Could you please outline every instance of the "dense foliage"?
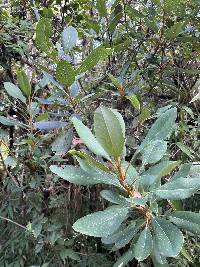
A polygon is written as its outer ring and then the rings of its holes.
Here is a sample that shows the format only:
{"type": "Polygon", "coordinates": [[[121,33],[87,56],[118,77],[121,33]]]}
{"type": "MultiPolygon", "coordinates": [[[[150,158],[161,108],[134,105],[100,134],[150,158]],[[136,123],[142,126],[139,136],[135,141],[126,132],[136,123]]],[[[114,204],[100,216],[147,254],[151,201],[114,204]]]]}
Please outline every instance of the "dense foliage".
{"type": "Polygon", "coordinates": [[[0,254],[0,267],[62,267],[66,266],[105,267],[139,266],[143,267],[156,266],[199,266],[200,246],[200,215],[199,211],[200,167],[200,84],[199,80],[200,68],[200,0],[107,0],[54,0],[34,1],[14,0],[6,1],[0,0],[0,182],[0,225],[1,229],[0,254]]]}

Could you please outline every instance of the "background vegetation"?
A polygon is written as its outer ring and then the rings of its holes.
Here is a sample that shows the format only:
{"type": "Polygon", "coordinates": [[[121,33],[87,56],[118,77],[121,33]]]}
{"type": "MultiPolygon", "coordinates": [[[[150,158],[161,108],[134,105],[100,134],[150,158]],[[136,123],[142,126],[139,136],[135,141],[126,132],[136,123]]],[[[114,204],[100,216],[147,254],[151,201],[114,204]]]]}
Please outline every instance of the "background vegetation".
{"type": "MultiPolygon", "coordinates": [[[[16,0],[4,1],[0,0],[0,163],[0,227],[1,231],[0,246],[0,267],[20,267],[99,266],[106,267],[113,266],[127,249],[115,250],[101,243],[100,239],[79,234],[72,229],[73,223],[82,216],[109,207],[108,201],[100,197],[100,192],[106,185],[84,186],[74,185],[54,174],[50,169],[50,165],[78,165],[77,160],[67,152],[72,149],[85,151],[85,146],[74,129],[71,119],[75,117],[83,121],[89,128],[93,128],[93,114],[100,105],[116,109],[122,114],[126,127],[126,161],[130,161],[156,118],[170,108],[177,107],[176,128],[168,140],[168,150],[163,159],[178,162],[170,171],[175,174],[180,164],[191,163],[190,176],[199,177],[200,145],[200,115],[200,88],[199,80],[200,68],[200,0],[136,0],[132,1],[126,0],[76,0],[70,1],[52,0],[36,1],[16,0]]],[[[198,236],[185,231],[185,247],[177,257],[157,266],[199,266],[200,242],[198,236]]],[[[199,192],[189,199],[180,201],[174,209],[188,210],[199,212],[199,192]]],[[[133,258],[126,266],[154,266],[150,258],[139,263],[133,258]]],[[[165,200],[162,206],[163,212],[169,208],[169,203],[165,200]]],[[[141,167],[141,158],[136,158],[134,166],[141,167]]],[[[146,164],[146,171],[153,164],[146,164]]]]}

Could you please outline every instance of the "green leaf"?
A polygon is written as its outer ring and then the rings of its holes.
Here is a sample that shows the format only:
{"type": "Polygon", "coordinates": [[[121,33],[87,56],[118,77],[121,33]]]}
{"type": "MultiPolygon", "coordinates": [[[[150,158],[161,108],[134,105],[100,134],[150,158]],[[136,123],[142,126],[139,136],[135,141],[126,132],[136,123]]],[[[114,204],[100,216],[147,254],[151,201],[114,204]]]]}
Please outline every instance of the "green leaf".
{"type": "Polygon", "coordinates": [[[141,233],[137,242],[134,249],[134,253],[135,257],[138,261],[142,261],[148,257],[151,253],[152,252],[153,244],[151,233],[148,227],[145,227],[145,228],[141,233]]]}
{"type": "Polygon", "coordinates": [[[119,258],[115,264],[114,263],[113,267],[122,267],[127,266],[127,264],[133,260],[134,256],[134,250],[131,248],[127,251],[120,257],[119,258]]]}
{"type": "Polygon", "coordinates": [[[168,221],[162,218],[154,217],[153,222],[153,232],[155,239],[156,246],[159,248],[159,252],[164,256],[169,257],[176,257],[180,252],[182,248],[184,240],[183,235],[179,229],[174,225],[168,221]]]}
{"type": "Polygon", "coordinates": [[[119,22],[123,16],[122,10],[122,6],[120,5],[118,5],[115,10],[110,16],[108,28],[111,33],[113,33],[115,30],[119,22]],[[118,9],[119,7],[119,11],[118,9]]]}
{"type": "Polygon", "coordinates": [[[111,48],[107,48],[103,46],[98,46],[100,47],[95,48],[89,55],[82,63],[80,67],[77,69],[76,73],[77,75],[92,69],[97,63],[105,59],[112,53],[112,49],[111,48]]]}
{"type": "Polygon", "coordinates": [[[103,157],[109,160],[111,160],[110,159],[109,155],[105,151],[98,141],[92,133],[89,128],[84,125],[81,121],[74,117],[72,120],[74,126],[79,136],[83,141],[86,146],[95,154],[103,157]]]}
{"type": "Polygon", "coordinates": [[[193,258],[192,257],[188,251],[184,246],[181,251],[181,254],[190,262],[194,264],[193,258]]]}
{"type": "Polygon", "coordinates": [[[100,16],[102,17],[106,17],[107,16],[107,12],[106,1],[104,0],[97,0],[96,5],[96,7],[98,11],[100,16]]]}
{"type": "Polygon", "coordinates": [[[157,243],[155,239],[155,237],[153,234],[153,250],[151,256],[153,262],[155,266],[156,267],[164,267],[168,266],[166,258],[166,256],[162,255],[160,252],[160,250],[157,243]]]}
{"type": "Polygon", "coordinates": [[[148,132],[145,138],[141,144],[140,146],[140,150],[141,150],[146,146],[147,146],[150,141],[159,140],[165,140],[174,129],[175,127],[175,122],[177,114],[177,112],[176,108],[172,108],[160,115],[160,116],[154,123],[153,125],[148,132]]]}
{"type": "Polygon", "coordinates": [[[122,83],[112,75],[113,74],[108,73],[108,77],[109,77],[113,84],[116,88],[121,88],[122,87],[122,83]]]}
{"type": "Polygon", "coordinates": [[[169,203],[173,209],[174,210],[178,210],[179,211],[184,210],[182,201],[180,200],[168,200],[169,203]]]}
{"type": "Polygon", "coordinates": [[[73,166],[69,165],[63,166],[60,167],[55,165],[51,165],[50,169],[52,172],[65,180],[78,185],[92,185],[101,183],[119,186],[119,182],[118,181],[115,177],[108,174],[104,172],[99,170],[99,171],[95,173],[93,171],[91,174],[85,171],[79,167],[80,168],[73,166]]]}
{"type": "Polygon", "coordinates": [[[180,148],[182,152],[188,156],[189,158],[193,160],[194,158],[193,153],[195,153],[191,148],[187,146],[180,142],[177,142],[176,145],[180,148]]]}
{"type": "Polygon", "coordinates": [[[135,109],[140,110],[140,103],[136,95],[132,95],[130,96],[126,96],[126,97],[131,103],[131,104],[135,109]]]}
{"type": "Polygon", "coordinates": [[[59,254],[62,260],[65,262],[65,258],[66,260],[69,256],[69,258],[77,261],[80,261],[80,255],[79,257],[78,253],[71,249],[62,248],[59,252],[59,254]]]}
{"type": "Polygon", "coordinates": [[[167,166],[172,164],[175,162],[173,161],[161,161],[161,162],[151,167],[146,171],[142,174],[145,175],[153,175],[157,176],[155,175],[159,176],[160,173],[166,168],[167,168],[167,166]]]}
{"type": "Polygon", "coordinates": [[[198,178],[178,178],[180,179],[170,181],[161,186],[154,191],[153,191],[157,197],[161,198],[162,199],[184,199],[189,197],[195,193],[196,192],[197,192],[200,187],[200,179],[198,178]]]}
{"type": "Polygon", "coordinates": [[[166,142],[162,140],[156,140],[151,142],[143,149],[145,150],[141,151],[142,155],[142,159],[143,165],[156,163],[157,162],[163,157],[167,150],[167,142],[166,142]]]}
{"type": "Polygon", "coordinates": [[[145,106],[147,107],[142,108],[140,115],[138,117],[140,123],[143,124],[145,120],[149,119],[151,115],[151,110],[149,106],[145,106]]]}
{"type": "Polygon", "coordinates": [[[182,161],[171,161],[173,162],[169,162],[159,173],[159,176],[160,178],[166,176],[178,166],[181,162],[182,161]]]}
{"type": "Polygon", "coordinates": [[[100,193],[101,197],[102,197],[107,200],[113,203],[118,204],[122,204],[123,206],[123,204],[127,205],[127,203],[126,198],[119,194],[119,193],[109,190],[102,190],[100,193]]]}
{"type": "Polygon", "coordinates": [[[59,61],[57,64],[56,73],[56,77],[59,82],[67,86],[71,86],[74,83],[75,79],[75,72],[70,63],[66,61],[59,61]]]}
{"type": "Polygon", "coordinates": [[[184,177],[184,178],[188,176],[192,165],[191,163],[187,163],[182,165],[181,165],[179,170],[176,174],[171,177],[171,180],[174,180],[179,178],[184,177]]]}
{"type": "Polygon", "coordinates": [[[24,70],[18,70],[17,73],[18,86],[19,86],[21,90],[25,95],[29,97],[31,94],[31,87],[28,76],[26,74],[24,70]]]}
{"type": "Polygon", "coordinates": [[[21,100],[24,103],[26,103],[26,99],[19,88],[15,85],[12,83],[8,82],[4,82],[4,87],[8,94],[14,98],[17,99],[21,100]]]}
{"type": "Polygon", "coordinates": [[[7,118],[3,116],[0,116],[0,123],[7,126],[12,126],[17,125],[17,121],[16,120],[11,118],[7,118]]]}
{"type": "Polygon", "coordinates": [[[52,34],[52,29],[50,21],[48,18],[41,18],[37,24],[36,29],[36,43],[38,47],[41,51],[46,53],[47,55],[52,56],[54,57],[53,53],[55,53],[52,42],[51,42],[50,38],[52,34]]]}
{"type": "Polygon", "coordinates": [[[167,28],[166,35],[165,33],[167,39],[173,39],[177,37],[181,32],[183,29],[184,24],[185,26],[185,22],[181,21],[178,22],[173,25],[173,26],[168,29],[167,28]]]}
{"type": "Polygon", "coordinates": [[[62,154],[65,153],[69,150],[72,143],[73,137],[73,133],[72,129],[70,129],[66,132],[63,132],[58,136],[57,137],[53,142],[51,145],[52,151],[55,151],[57,155],[58,154],[62,154]]]}
{"type": "Polygon", "coordinates": [[[71,49],[76,46],[76,44],[78,40],[78,34],[77,30],[74,27],[70,26],[69,27],[65,27],[61,35],[62,41],[62,45],[64,49],[71,49]]]}
{"type": "Polygon", "coordinates": [[[116,159],[122,155],[124,150],[125,142],[125,125],[122,116],[117,112],[115,110],[104,107],[100,107],[95,111],[94,118],[94,129],[96,137],[99,142],[106,152],[110,155],[116,159]]]}
{"type": "Polygon", "coordinates": [[[200,235],[200,213],[197,213],[189,211],[174,211],[176,212],[172,212],[169,217],[170,221],[177,225],[179,227],[189,231],[197,235],[200,235]]]}
{"type": "Polygon", "coordinates": [[[73,225],[73,229],[76,231],[86,235],[98,237],[104,237],[109,235],[116,231],[124,220],[127,218],[128,212],[128,208],[121,208],[114,206],[116,207],[111,207],[103,211],[96,212],[83,217],[76,221],[73,225]]]}
{"type": "Polygon", "coordinates": [[[105,244],[115,244],[115,248],[119,249],[123,247],[131,241],[131,240],[134,236],[139,230],[139,229],[138,225],[136,228],[136,223],[137,222],[133,221],[128,226],[122,225],[121,226],[117,231],[110,235],[106,237],[104,237],[100,240],[105,244]]]}
{"type": "Polygon", "coordinates": [[[137,232],[138,232],[140,227],[137,227],[135,222],[133,222],[125,228],[121,233],[121,235],[115,242],[115,248],[119,249],[126,246],[133,238],[137,232]]]}
{"type": "Polygon", "coordinates": [[[79,158],[83,160],[85,160],[86,163],[92,167],[99,169],[103,171],[107,172],[111,173],[110,172],[109,168],[102,163],[98,161],[86,153],[85,153],[81,151],[73,150],[71,150],[67,153],[70,154],[79,158]]]}

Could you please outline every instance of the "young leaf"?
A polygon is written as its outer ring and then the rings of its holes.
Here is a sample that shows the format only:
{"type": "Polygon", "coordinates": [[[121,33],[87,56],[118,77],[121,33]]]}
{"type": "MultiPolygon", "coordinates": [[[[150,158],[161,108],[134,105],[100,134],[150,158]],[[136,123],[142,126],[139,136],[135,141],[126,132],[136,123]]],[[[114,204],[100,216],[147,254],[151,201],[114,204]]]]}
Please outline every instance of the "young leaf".
{"type": "Polygon", "coordinates": [[[25,95],[29,97],[31,94],[31,87],[28,76],[26,74],[24,70],[18,70],[17,73],[18,86],[19,86],[21,90],[25,95]]]}
{"type": "Polygon", "coordinates": [[[143,261],[145,259],[151,254],[153,246],[153,243],[151,233],[148,227],[145,227],[145,228],[141,233],[137,242],[134,249],[134,254],[135,258],[139,261],[143,261]]]}
{"type": "Polygon", "coordinates": [[[108,167],[102,163],[92,157],[86,153],[85,153],[81,151],[73,150],[71,150],[67,153],[70,154],[85,161],[88,165],[94,168],[99,169],[103,171],[111,173],[110,172],[110,171],[108,167]]]}
{"type": "Polygon", "coordinates": [[[113,84],[116,88],[121,88],[122,87],[122,83],[116,78],[112,75],[113,74],[108,73],[108,76],[111,80],[113,84]]]}
{"type": "Polygon", "coordinates": [[[19,88],[15,85],[12,83],[8,82],[4,82],[4,87],[8,94],[14,98],[17,99],[21,100],[24,103],[26,103],[26,99],[19,88]]]}
{"type": "Polygon", "coordinates": [[[172,161],[170,162],[159,172],[159,176],[160,178],[165,176],[172,172],[181,162],[182,161],[172,161]]]}
{"type": "Polygon", "coordinates": [[[109,160],[110,159],[109,155],[105,151],[98,141],[92,133],[89,128],[84,125],[81,121],[74,117],[73,116],[72,121],[77,132],[79,136],[83,141],[86,146],[95,154],[103,157],[109,160]]]}
{"type": "Polygon", "coordinates": [[[169,217],[170,221],[177,225],[177,226],[189,231],[197,235],[200,235],[200,213],[197,213],[189,211],[174,211],[176,212],[172,212],[169,217]]]}
{"type": "Polygon", "coordinates": [[[56,72],[56,77],[59,82],[67,86],[71,86],[74,83],[75,79],[75,72],[70,63],[66,61],[59,61],[57,65],[56,72]]]}
{"type": "Polygon", "coordinates": [[[155,238],[155,241],[156,245],[159,249],[160,254],[167,257],[176,257],[180,252],[183,245],[184,240],[183,235],[179,229],[174,225],[168,221],[162,218],[156,217],[154,217],[153,222],[153,234],[155,238]]]}
{"type": "Polygon", "coordinates": [[[93,172],[89,173],[80,168],[74,166],[68,165],[60,167],[55,165],[51,165],[50,168],[52,172],[65,180],[78,185],[92,185],[101,183],[106,184],[111,184],[119,187],[119,183],[117,179],[111,175],[108,174],[104,172],[99,171],[97,172],[93,172]]]}
{"type": "Polygon", "coordinates": [[[132,95],[130,96],[126,96],[126,97],[131,103],[131,104],[135,109],[140,110],[140,103],[136,95],[132,95]]]}
{"type": "Polygon", "coordinates": [[[140,150],[141,150],[146,146],[147,146],[150,141],[159,140],[165,140],[173,130],[175,126],[175,122],[177,114],[177,112],[176,108],[171,108],[162,114],[155,122],[148,132],[145,138],[141,144],[140,146],[140,150]]]}
{"type": "Polygon", "coordinates": [[[116,231],[124,220],[127,218],[128,212],[128,208],[121,208],[114,206],[116,207],[111,207],[103,211],[96,212],[92,214],[90,214],[77,220],[73,225],[73,229],[76,231],[86,235],[98,237],[104,237],[109,235],[116,231]]]}
{"type": "Polygon", "coordinates": [[[154,191],[153,191],[157,197],[158,197],[162,199],[167,199],[171,200],[176,199],[184,199],[189,197],[195,193],[196,192],[197,192],[200,187],[200,179],[198,178],[178,178],[180,179],[170,181],[161,186],[154,191]]]}
{"type": "Polygon", "coordinates": [[[141,151],[142,155],[142,159],[143,165],[156,163],[157,162],[163,157],[167,150],[167,142],[166,142],[162,140],[156,140],[151,142],[143,149],[145,150],[141,151]]]}
{"type": "Polygon", "coordinates": [[[89,55],[82,63],[80,67],[77,69],[76,73],[77,75],[92,69],[98,62],[103,60],[107,58],[112,52],[112,50],[111,48],[107,48],[103,46],[98,46],[100,47],[95,48],[89,55]]]}
{"type": "Polygon", "coordinates": [[[101,145],[109,155],[110,155],[116,159],[122,155],[123,153],[125,141],[125,127],[123,119],[119,113],[112,109],[111,109],[104,107],[100,107],[95,111],[94,120],[94,128],[95,134],[97,139],[101,145]]]}
{"type": "Polygon", "coordinates": [[[78,33],[76,29],[74,27],[70,26],[69,27],[65,27],[61,35],[63,48],[66,49],[71,49],[76,46],[76,44],[78,40],[78,33]]]}

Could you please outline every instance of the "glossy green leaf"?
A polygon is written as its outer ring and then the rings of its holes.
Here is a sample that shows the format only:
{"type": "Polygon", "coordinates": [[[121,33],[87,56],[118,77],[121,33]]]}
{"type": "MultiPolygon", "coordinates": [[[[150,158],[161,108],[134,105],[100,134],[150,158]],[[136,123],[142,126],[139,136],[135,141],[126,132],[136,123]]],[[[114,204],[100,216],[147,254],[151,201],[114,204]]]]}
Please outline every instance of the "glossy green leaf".
{"type": "Polygon", "coordinates": [[[150,142],[144,149],[141,153],[142,153],[142,159],[143,165],[156,163],[157,162],[163,157],[167,150],[167,142],[166,142],[162,140],[157,140],[150,142]]]}
{"type": "Polygon", "coordinates": [[[170,221],[177,225],[179,227],[189,231],[197,235],[200,235],[200,213],[197,213],[189,211],[174,211],[176,212],[172,212],[169,217],[170,221]]]}
{"type": "Polygon", "coordinates": [[[72,121],[77,132],[79,136],[83,141],[86,146],[95,154],[103,157],[109,160],[110,158],[108,154],[103,148],[99,142],[92,133],[90,129],[84,125],[81,121],[74,117],[73,119],[72,117],[72,121]]]}
{"type": "Polygon", "coordinates": [[[127,218],[128,212],[128,208],[122,208],[114,206],[107,209],[106,210],[93,213],[81,218],[74,223],[72,228],[76,231],[86,235],[98,237],[102,237],[107,236],[111,234],[117,230],[123,221],[127,218]]]}
{"type": "Polygon", "coordinates": [[[50,165],[50,169],[52,172],[65,180],[78,185],[92,185],[101,183],[119,186],[119,182],[118,181],[115,177],[108,174],[104,172],[99,170],[99,171],[95,173],[93,172],[89,173],[80,168],[73,166],[69,165],[63,166],[50,165]]]}
{"type": "Polygon", "coordinates": [[[14,98],[17,99],[21,100],[24,103],[26,103],[26,99],[19,88],[15,85],[12,83],[8,82],[4,82],[4,87],[7,93],[14,98]]]}
{"type": "Polygon", "coordinates": [[[197,192],[200,187],[200,179],[198,178],[178,178],[180,179],[170,181],[161,186],[154,191],[155,195],[160,198],[163,199],[171,199],[169,200],[178,199],[183,199],[187,198],[191,196],[196,192],[197,192]]]}
{"type": "Polygon", "coordinates": [[[167,257],[176,257],[180,252],[182,248],[184,240],[183,235],[179,229],[174,225],[170,222],[164,219],[165,218],[154,217],[153,222],[153,234],[155,238],[154,243],[155,241],[156,245],[159,249],[160,254],[167,257]]]}
{"type": "Polygon", "coordinates": [[[100,47],[95,48],[81,64],[81,66],[77,69],[76,73],[77,75],[92,69],[95,65],[101,61],[106,59],[112,52],[112,50],[111,48],[107,48],[103,46],[98,46],[100,47]]]}
{"type": "Polygon", "coordinates": [[[177,109],[175,108],[171,108],[159,116],[159,117],[154,123],[148,132],[145,138],[141,144],[140,146],[140,150],[141,150],[146,146],[148,145],[150,141],[159,140],[165,140],[175,128],[175,122],[177,115],[177,109]]]}
{"type": "Polygon", "coordinates": [[[137,242],[134,249],[134,253],[135,257],[138,261],[142,261],[148,257],[151,254],[153,246],[152,236],[150,231],[148,227],[145,227],[145,228],[141,233],[137,242]]]}
{"type": "Polygon", "coordinates": [[[94,120],[94,127],[95,135],[98,141],[107,153],[116,159],[122,155],[124,150],[125,140],[125,125],[122,116],[116,111],[115,110],[104,107],[100,107],[95,111],[94,120]]]}
{"type": "Polygon", "coordinates": [[[57,64],[56,73],[56,77],[59,82],[67,86],[71,86],[74,83],[75,79],[75,72],[70,63],[66,61],[59,61],[57,64]]]}
{"type": "Polygon", "coordinates": [[[18,85],[21,90],[25,95],[29,97],[31,94],[31,87],[29,79],[24,70],[19,70],[18,69],[17,74],[18,85]]]}

